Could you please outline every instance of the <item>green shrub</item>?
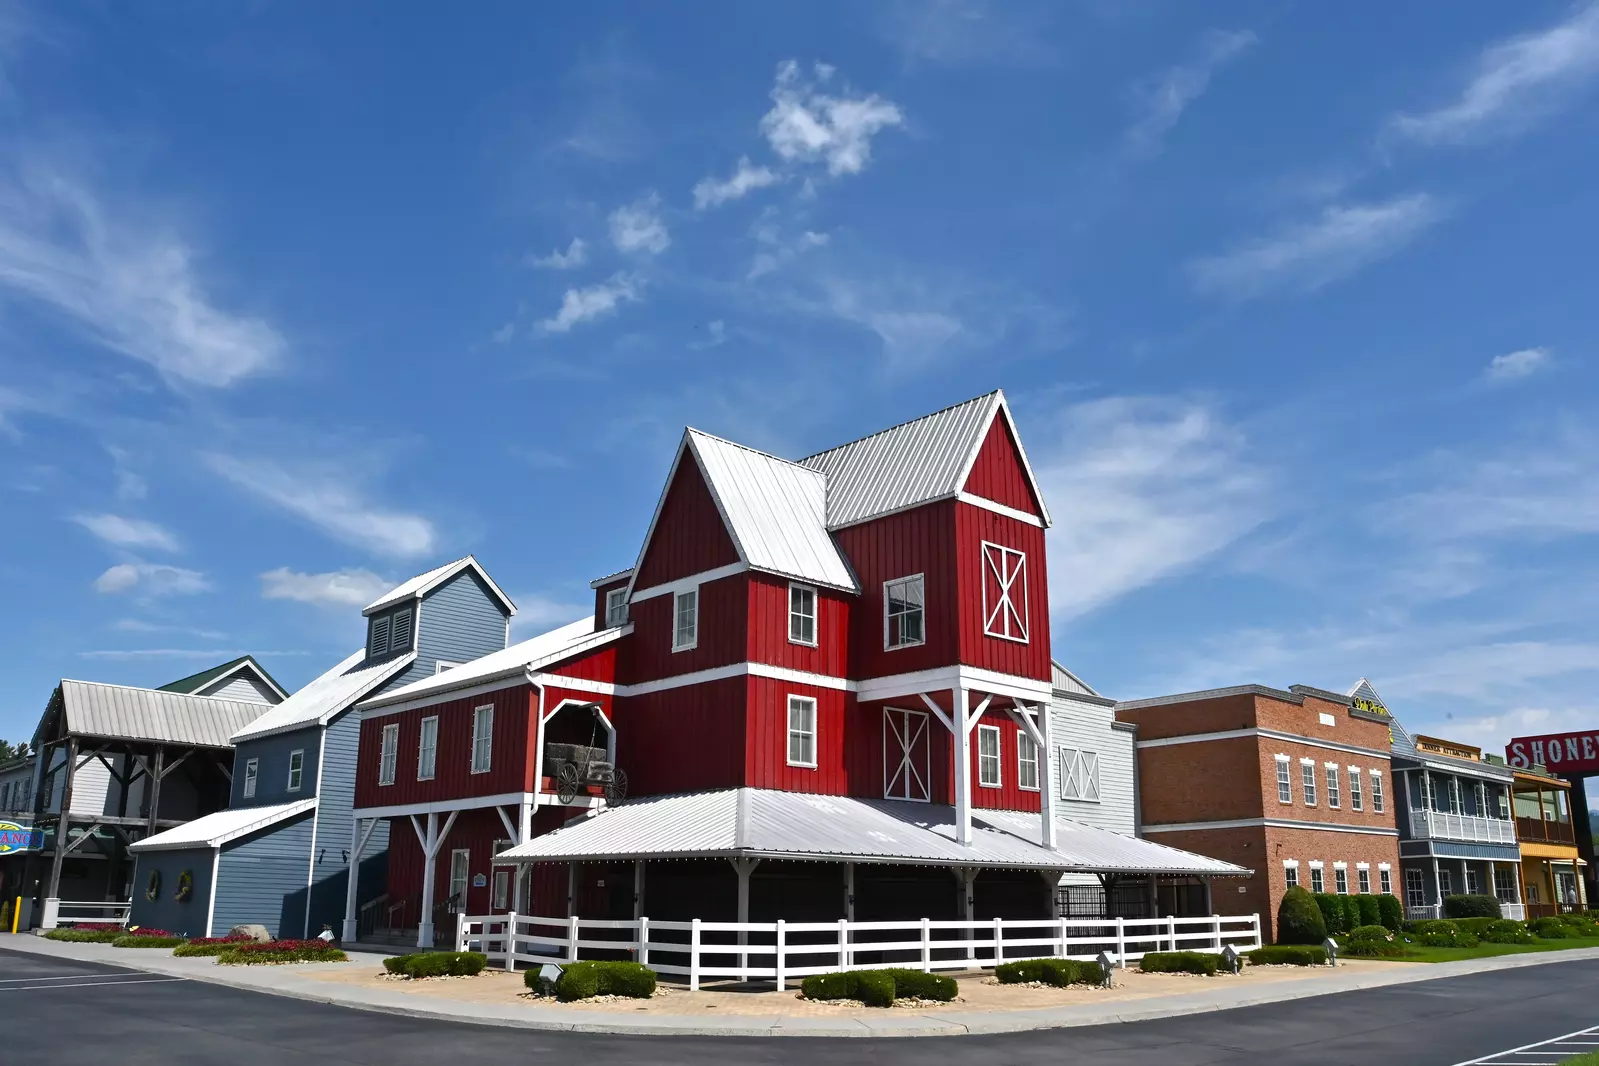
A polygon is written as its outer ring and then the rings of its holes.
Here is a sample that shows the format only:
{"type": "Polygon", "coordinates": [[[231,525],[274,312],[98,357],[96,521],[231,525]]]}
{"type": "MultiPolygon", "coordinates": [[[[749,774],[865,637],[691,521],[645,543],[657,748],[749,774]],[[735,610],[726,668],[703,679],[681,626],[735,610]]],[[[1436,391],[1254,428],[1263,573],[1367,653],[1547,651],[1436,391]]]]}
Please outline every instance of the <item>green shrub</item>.
{"type": "MultiPolygon", "coordinates": [[[[555,984],[553,980],[542,975],[539,968],[533,968],[523,972],[524,985],[536,996],[551,996],[555,994],[555,984]]],[[[386,964],[390,960],[385,960],[386,964]]]]}
{"type": "Polygon", "coordinates": [[[1529,930],[1539,938],[1551,940],[1575,938],[1581,935],[1580,928],[1562,919],[1567,916],[1560,917],[1542,917],[1534,920],[1528,924],[1529,930]]]}
{"type": "Polygon", "coordinates": [[[1403,921],[1403,906],[1398,898],[1391,894],[1380,894],[1376,898],[1380,916],[1380,924],[1391,931],[1396,933],[1400,931],[1403,921]]]}
{"type": "Polygon", "coordinates": [[[1496,922],[1504,920],[1497,915],[1492,917],[1482,916],[1465,918],[1451,919],[1461,930],[1480,937],[1483,931],[1496,922]]]}
{"type": "Polygon", "coordinates": [[[554,988],[557,997],[565,1003],[601,995],[613,995],[631,998],[651,998],[656,988],[656,973],[641,964],[623,961],[581,961],[564,967],[561,976],[556,980],[554,988]]]}
{"type": "Polygon", "coordinates": [[[996,967],[995,973],[1000,983],[1027,983],[1036,982],[1062,987],[1076,983],[1101,984],[1103,975],[1098,963],[1054,958],[1041,958],[1006,963],[996,967]]]}
{"type": "Polygon", "coordinates": [[[122,930],[115,928],[107,930],[66,928],[56,928],[45,933],[45,938],[63,942],[92,943],[112,943],[124,935],[122,930]]]}
{"type": "Polygon", "coordinates": [[[807,1000],[826,1001],[854,998],[854,989],[855,981],[853,972],[833,972],[805,977],[801,983],[802,994],[807,1000]]]}
{"type": "Polygon", "coordinates": [[[1318,945],[1281,944],[1262,947],[1249,952],[1246,956],[1252,965],[1291,965],[1306,966],[1325,965],[1327,960],[1325,949],[1318,945]]]}
{"type": "Polygon", "coordinates": [[[1475,947],[1479,942],[1477,936],[1462,928],[1456,921],[1444,919],[1412,923],[1412,937],[1415,942],[1429,947],[1475,947]]]}
{"type": "Polygon", "coordinates": [[[1350,940],[1378,940],[1387,941],[1391,935],[1385,927],[1377,924],[1357,926],[1346,936],[1350,940]]]}
{"type": "Polygon", "coordinates": [[[1276,939],[1279,944],[1319,944],[1327,937],[1327,928],[1322,912],[1313,896],[1302,887],[1296,886],[1287,889],[1279,906],[1276,939]]]}
{"type": "Polygon", "coordinates": [[[896,984],[892,975],[882,971],[857,971],[854,997],[869,1007],[891,1007],[894,1001],[896,992],[896,984]]]}
{"type": "Polygon", "coordinates": [[[406,976],[413,979],[443,976],[471,976],[480,973],[487,965],[487,956],[479,952],[432,951],[415,953],[383,960],[388,973],[406,976]]]}
{"type": "Polygon", "coordinates": [[[1365,940],[1349,940],[1343,943],[1340,949],[1342,954],[1347,957],[1365,957],[1369,958],[1400,957],[1411,953],[1405,942],[1400,940],[1374,939],[1365,940]]]}
{"type": "Polygon", "coordinates": [[[954,1000],[958,994],[959,986],[953,978],[941,975],[902,968],[882,970],[894,980],[894,998],[908,998],[946,1002],[954,1000]]]}
{"type": "Polygon", "coordinates": [[[175,957],[215,957],[227,951],[236,949],[246,944],[255,943],[253,937],[245,936],[230,936],[218,938],[195,938],[176,948],[173,953],[175,957]]]}
{"type": "Polygon", "coordinates": [[[1208,976],[1214,975],[1219,971],[1220,957],[1214,954],[1186,951],[1176,952],[1157,952],[1145,954],[1140,961],[1140,969],[1145,972],[1157,973],[1180,972],[1208,976]]]}
{"type": "Polygon", "coordinates": [[[1520,944],[1533,943],[1536,939],[1523,922],[1508,919],[1499,919],[1491,922],[1476,934],[1480,941],[1487,943],[1506,944],[1520,944]]]}
{"type": "Polygon", "coordinates": [[[1313,894],[1313,898],[1322,915],[1326,933],[1334,936],[1347,931],[1342,897],[1335,894],[1322,892],[1313,894]]]}
{"type": "Polygon", "coordinates": [[[187,944],[187,938],[170,936],[124,935],[118,937],[111,941],[112,945],[119,948],[174,948],[178,946],[187,944]]]}
{"type": "Polygon", "coordinates": [[[1377,896],[1369,894],[1363,894],[1355,897],[1359,911],[1359,926],[1379,926],[1383,924],[1381,910],[1377,896]]]}
{"type": "Polygon", "coordinates": [[[912,998],[945,1002],[952,1001],[958,995],[958,984],[953,978],[901,968],[877,970],[859,970],[808,976],[802,981],[801,990],[806,999],[822,1001],[828,1000],[857,999],[869,1006],[890,1007],[897,997],[912,998]]]}
{"type": "Polygon", "coordinates": [[[1478,894],[1456,894],[1447,896],[1443,899],[1443,917],[1448,918],[1465,918],[1484,917],[1496,919],[1501,917],[1500,905],[1494,896],[1478,894]]]}
{"type": "Polygon", "coordinates": [[[1345,914],[1345,930],[1352,930],[1364,924],[1358,895],[1346,894],[1341,897],[1345,914]]]}

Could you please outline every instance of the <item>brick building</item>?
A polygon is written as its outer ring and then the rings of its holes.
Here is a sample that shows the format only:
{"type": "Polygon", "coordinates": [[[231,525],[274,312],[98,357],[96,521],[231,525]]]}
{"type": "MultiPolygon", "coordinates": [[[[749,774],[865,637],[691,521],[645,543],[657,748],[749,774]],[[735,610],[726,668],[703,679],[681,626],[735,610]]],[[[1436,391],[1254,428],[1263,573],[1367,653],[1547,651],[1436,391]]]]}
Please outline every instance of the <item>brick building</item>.
{"type": "Polygon", "coordinates": [[[1312,891],[1398,893],[1399,854],[1390,766],[1389,718],[1381,712],[1356,706],[1352,697],[1299,685],[1284,691],[1256,684],[1118,703],[1117,719],[1136,724],[1141,833],[1153,841],[1230,862],[1255,872],[1214,895],[1213,906],[1222,915],[1260,912],[1272,925],[1285,888],[1297,884],[1312,891]]]}

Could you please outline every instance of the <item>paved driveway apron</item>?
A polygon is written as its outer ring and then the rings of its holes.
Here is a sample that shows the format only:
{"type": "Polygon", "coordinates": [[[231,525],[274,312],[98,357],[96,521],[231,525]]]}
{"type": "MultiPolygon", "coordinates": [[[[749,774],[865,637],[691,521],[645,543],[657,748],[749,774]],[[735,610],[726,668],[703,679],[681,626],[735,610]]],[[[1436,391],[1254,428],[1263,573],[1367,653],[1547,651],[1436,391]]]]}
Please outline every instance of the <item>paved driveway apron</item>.
{"type": "MultiPolygon", "coordinates": [[[[468,1061],[519,1064],[579,1063],[585,1066],[739,1063],[826,1063],[830,1066],[928,1066],[1092,1063],[1125,1066],[1237,1064],[1283,1066],[1386,1066],[1439,1066],[1492,1061],[1495,1048],[1513,1049],[1599,1024],[1591,990],[1599,979],[1599,961],[1564,963],[1479,974],[1158,1021],[983,1037],[868,1039],[622,1037],[474,1026],[359,1011],[230,988],[0,950],[0,978],[19,991],[0,994],[12,1018],[0,1056],[7,1066],[46,1066],[114,1061],[120,1066],[208,1064],[355,1063],[382,1066],[427,1066],[468,1061]]],[[[1517,1056],[1510,1061],[1533,1063],[1535,1056],[1517,1056]]]]}

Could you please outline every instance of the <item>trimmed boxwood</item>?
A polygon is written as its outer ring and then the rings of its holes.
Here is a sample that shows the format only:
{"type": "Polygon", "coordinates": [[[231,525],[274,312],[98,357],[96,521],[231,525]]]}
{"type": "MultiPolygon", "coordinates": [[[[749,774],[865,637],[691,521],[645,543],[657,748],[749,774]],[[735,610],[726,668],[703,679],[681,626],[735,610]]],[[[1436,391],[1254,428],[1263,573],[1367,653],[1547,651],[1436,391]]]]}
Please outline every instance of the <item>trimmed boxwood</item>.
{"type": "Polygon", "coordinates": [[[1077,983],[1099,985],[1103,979],[1103,971],[1097,962],[1084,962],[1055,958],[1041,958],[1005,963],[995,967],[995,974],[1000,983],[1005,984],[1037,982],[1062,987],[1077,983]]]}
{"type": "Polygon", "coordinates": [[[1412,924],[1412,937],[1416,943],[1432,947],[1475,947],[1479,942],[1477,936],[1462,927],[1456,921],[1444,919],[1418,922],[1412,924]]]}
{"type": "Polygon", "coordinates": [[[1277,942],[1283,944],[1311,944],[1318,945],[1327,937],[1327,927],[1321,911],[1314,897],[1302,887],[1295,886],[1286,890],[1280,904],[1277,919],[1277,942]]]}
{"type": "Polygon", "coordinates": [[[1248,952],[1246,956],[1252,965],[1287,965],[1310,966],[1325,965],[1327,960],[1325,949],[1318,945],[1279,944],[1264,947],[1248,952]]]}
{"type": "Polygon", "coordinates": [[[434,951],[417,953],[385,959],[384,966],[389,973],[415,978],[443,976],[472,976],[481,972],[487,966],[487,956],[479,952],[434,951]]]}
{"type": "Polygon", "coordinates": [[[1460,919],[1482,917],[1497,919],[1501,917],[1501,910],[1498,900],[1493,896],[1481,894],[1455,894],[1445,896],[1443,902],[1443,914],[1445,918],[1455,918],[1460,919]]]}
{"type": "Polygon", "coordinates": [[[1403,906],[1398,897],[1391,894],[1379,894],[1376,898],[1381,924],[1392,932],[1400,931],[1403,921],[1403,906]]]}
{"type": "Polygon", "coordinates": [[[1327,935],[1335,935],[1346,932],[1348,928],[1342,896],[1332,893],[1313,893],[1313,898],[1322,915],[1327,935]]]}
{"type": "Polygon", "coordinates": [[[899,997],[950,1002],[958,995],[958,984],[953,978],[901,968],[858,970],[808,976],[802,981],[801,990],[806,999],[822,1001],[848,999],[856,999],[868,1006],[889,1007],[899,997]]]}
{"type": "Polygon", "coordinates": [[[1208,976],[1217,974],[1220,962],[1220,956],[1207,953],[1187,951],[1157,952],[1145,954],[1140,961],[1140,969],[1145,972],[1158,973],[1180,972],[1208,976]]]}
{"type": "Polygon", "coordinates": [[[1552,940],[1590,937],[1599,935],[1599,929],[1576,915],[1562,915],[1557,917],[1549,916],[1538,918],[1527,924],[1531,932],[1541,939],[1552,940]],[[1573,917],[1580,921],[1572,921],[1573,917]]]}
{"type": "Polygon", "coordinates": [[[1379,926],[1383,925],[1381,909],[1377,897],[1369,894],[1363,894],[1355,897],[1360,915],[1359,926],[1379,926]]]}
{"type": "Polygon", "coordinates": [[[1477,933],[1479,940],[1485,943],[1508,944],[1519,944],[1534,943],[1536,939],[1523,922],[1509,919],[1499,919],[1489,923],[1486,927],[1477,933]]]}
{"type": "Polygon", "coordinates": [[[958,993],[958,983],[951,977],[902,968],[893,968],[880,971],[893,978],[895,998],[909,998],[947,1002],[954,1000],[958,993]]]}
{"type": "Polygon", "coordinates": [[[656,973],[641,964],[623,961],[581,961],[566,966],[555,984],[555,993],[561,1001],[568,1002],[589,998],[598,995],[613,995],[634,998],[651,998],[656,988],[656,973]]]}

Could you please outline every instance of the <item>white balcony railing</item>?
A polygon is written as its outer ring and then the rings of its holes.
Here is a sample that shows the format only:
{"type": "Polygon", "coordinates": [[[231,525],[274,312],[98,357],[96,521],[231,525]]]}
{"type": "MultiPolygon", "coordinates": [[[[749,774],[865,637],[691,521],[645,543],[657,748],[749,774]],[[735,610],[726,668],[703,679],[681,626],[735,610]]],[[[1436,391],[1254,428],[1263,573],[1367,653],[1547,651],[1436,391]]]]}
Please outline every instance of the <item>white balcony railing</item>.
{"type": "Polygon", "coordinates": [[[1514,822],[1510,820],[1423,810],[1411,811],[1410,821],[1411,837],[1418,839],[1440,839],[1479,843],[1512,844],[1516,842],[1514,822]]]}
{"type": "Polygon", "coordinates": [[[1416,921],[1433,920],[1440,917],[1440,906],[1436,904],[1426,905],[1407,905],[1405,915],[1407,920],[1416,921]]]}
{"type": "Polygon", "coordinates": [[[1501,902],[1500,907],[1503,918],[1521,921],[1526,920],[1526,910],[1523,904],[1505,902],[1501,902]]]}

